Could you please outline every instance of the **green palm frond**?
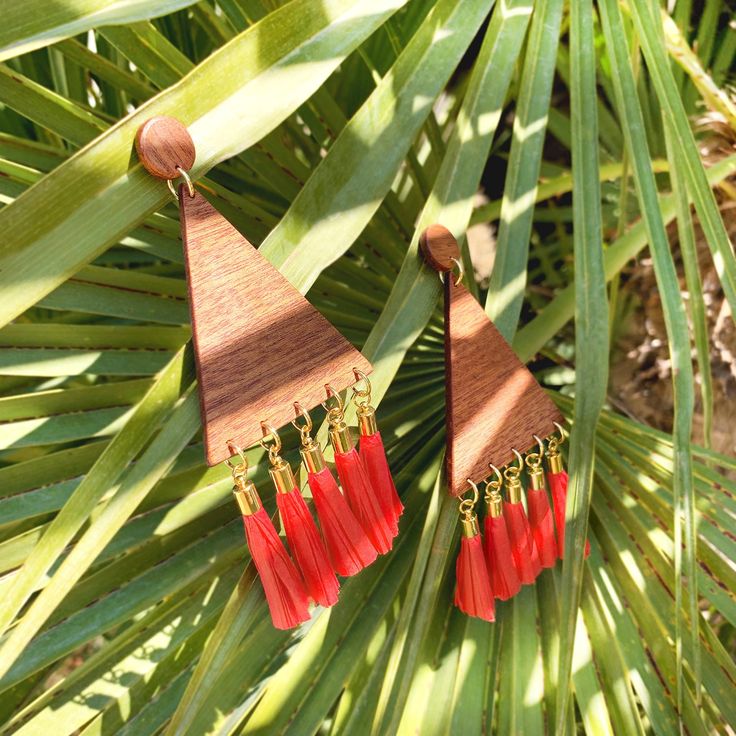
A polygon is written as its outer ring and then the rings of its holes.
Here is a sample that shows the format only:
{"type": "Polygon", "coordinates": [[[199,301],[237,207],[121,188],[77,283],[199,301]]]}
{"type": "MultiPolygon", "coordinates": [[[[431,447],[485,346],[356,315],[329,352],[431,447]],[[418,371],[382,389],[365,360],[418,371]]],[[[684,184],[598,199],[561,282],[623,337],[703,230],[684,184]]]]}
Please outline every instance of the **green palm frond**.
{"type": "MultiPolygon", "coordinates": [[[[717,280],[730,308],[736,307],[736,262],[721,204],[733,196],[734,154],[704,166],[693,115],[704,108],[732,126],[734,105],[723,85],[736,53],[736,36],[716,1],[706,0],[700,19],[685,0],[666,11],[650,1],[534,0],[199,0],[44,3],[7,3],[0,32],[0,500],[0,733],[35,734],[447,734],[516,733],[707,734],[736,725],[734,641],[736,622],[736,460],[712,449],[713,402],[704,271],[717,280]],[[192,175],[216,207],[374,364],[373,396],[405,512],[394,551],[343,584],[340,603],[291,633],[273,629],[244,541],[227,468],[204,466],[177,211],[165,185],[144,172],[131,148],[137,126],[155,114],[172,114],[189,126],[198,152],[192,175]],[[469,619],[452,606],[458,511],[444,484],[444,354],[439,281],[418,256],[419,234],[434,221],[460,235],[467,273],[473,272],[466,230],[487,225],[498,233],[493,274],[470,287],[570,421],[570,521],[565,562],[498,608],[495,625],[469,619]],[[671,357],[675,408],[671,435],[616,412],[608,392],[613,338],[632,261],[649,249],[671,357]],[[704,442],[692,441],[695,397],[703,399],[704,442]],[[587,562],[580,553],[586,535],[593,549],[587,562]]],[[[261,448],[250,448],[247,459],[265,489],[267,472],[261,448]]]]}

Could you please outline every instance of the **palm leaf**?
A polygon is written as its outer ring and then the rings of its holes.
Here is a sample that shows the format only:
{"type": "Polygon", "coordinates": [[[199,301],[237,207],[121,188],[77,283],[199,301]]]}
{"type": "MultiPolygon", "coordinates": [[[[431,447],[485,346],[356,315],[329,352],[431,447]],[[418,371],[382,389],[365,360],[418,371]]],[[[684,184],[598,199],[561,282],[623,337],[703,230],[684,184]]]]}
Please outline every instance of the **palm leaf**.
{"type": "MultiPolygon", "coordinates": [[[[0,161],[2,324],[0,335],[0,691],[2,734],[419,733],[713,733],[734,722],[732,629],[736,624],[734,458],[690,440],[695,391],[690,332],[681,292],[685,283],[700,374],[710,372],[708,324],[696,225],[702,226],[721,288],[732,303],[734,257],[717,199],[731,198],[736,156],[704,168],[689,116],[700,102],[729,119],[731,106],[720,85],[735,48],[712,1],[690,33],[692,3],[678,0],[669,15],[643,1],[564,4],[558,0],[454,3],[447,0],[334,0],[70,3],[49,9],[32,0],[6,13],[0,39],[0,161]],[[341,602],[291,633],[273,630],[230,495],[229,471],[203,467],[178,216],[163,184],[145,175],[131,150],[136,127],[153,114],[175,114],[191,129],[199,155],[192,174],[213,202],[374,364],[374,401],[405,512],[394,551],[342,586],[341,602]],[[469,227],[498,225],[497,256],[489,282],[468,283],[571,422],[569,530],[565,565],[545,572],[511,602],[498,604],[495,625],[466,618],[452,606],[457,506],[446,494],[442,469],[444,436],[444,354],[438,280],[417,253],[421,231],[439,220],[461,239],[468,274],[480,251],[469,227]],[[604,284],[614,282],[615,322],[647,248],[653,260],[672,355],[676,408],[671,435],[626,417],[606,404],[610,355],[604,284]],[[680,280],[666,228],[677,225],[683,272],[680,280]],[[578,554],[587,535],[593,551],[585,563],[578,554]]],[[[260,447],[247,454],[269,512],[275,511],[260,447]]],[[[718,386],[702,383],[706,412],[718,386]]],[[[289,460],[297,462],[295,437],[285,433],[289,460]]]]}

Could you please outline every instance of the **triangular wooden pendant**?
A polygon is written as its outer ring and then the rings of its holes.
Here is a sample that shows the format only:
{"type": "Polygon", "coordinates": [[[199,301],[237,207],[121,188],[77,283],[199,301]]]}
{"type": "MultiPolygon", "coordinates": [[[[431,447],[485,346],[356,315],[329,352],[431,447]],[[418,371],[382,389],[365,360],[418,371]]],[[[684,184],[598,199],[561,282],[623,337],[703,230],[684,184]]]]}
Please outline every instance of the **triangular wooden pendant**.
{"type": "Polygon", "coordinates": [[[477,301],[462,284],[462,266],[459,246],[453,234],[444,226],[435,224],[428,227],[421,236],[419,244],[427,265],[444,275],[445,316],[446,427],[447,433],[446,467],[449,490],[452,495],[460,495],[468,490],[468,478],[477,484],[491,475],[489,462],[500,468],[514,459],[513,450],[524,452],[536,444],[533,435],[544,437],[555,431],[554,422],[562,419],[561,414],[489,319],[477,301]],[[455,278],[452,271],[459,269],[459,277],[455,278]]]}
{"type": "Polygon", "coordinates": [[[261,420],[280,428],[294,418],[293,402],[298,401],[306,408],[313,408],[324,400],[326,382],[339,391],[355,382],[354,367],[367,374],[372,370],[370,363],[197,191],[192,198],[182,184],[179,194],[181,220],[204,436],[207,464],[214,465],[230,457],[226,442],[230,440],[243,447],[250,446],[262,436],[261,420]]]}
{"type": "Polygon", "coordinates": [[[445,360],[446,382],[447,466],[449,490],[455,496],[468,490],[467,478],[479,483],[490,475],[489,462],[500,468],[514,459],[512,448],[522,453],[536,445],[533,434],[544,437],[556,431],[553,423],[562,419],[559,411],[495,327],[478,302],[461,283],[456,286],[449,274],[445,279],[445,360]]]}

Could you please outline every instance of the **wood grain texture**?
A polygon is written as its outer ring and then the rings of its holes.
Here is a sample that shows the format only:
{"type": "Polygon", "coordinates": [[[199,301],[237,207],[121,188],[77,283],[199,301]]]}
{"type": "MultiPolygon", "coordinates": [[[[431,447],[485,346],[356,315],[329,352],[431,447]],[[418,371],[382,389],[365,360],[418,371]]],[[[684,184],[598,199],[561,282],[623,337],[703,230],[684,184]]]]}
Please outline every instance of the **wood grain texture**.
{"type": "Polygon", "coordinates": [[[438,224],[434,224],[427,227],[420,237],[419,244],[423,255],[429,266],[440,272],[447,272],[453,269],[453,258],[460,260],[460,250],[456,239],[448,229],[438,224]]]}
{"type": "Polygon", "coordinates": [[[467,478],[479,483],[491,474],[489,463],[502,467],[514,459],[512,448],[524,453],[536,445],[533,434],[545,437],[556,431],[553,421],[561,421],[561,414],[530,372],[518,359],[508,344],[488,318],[481,306],[462,284],[455,287],[450,278],[445,281],[445,360],[446,380],[447,474],[450,493],[457,496],[468,490],[467,478]]]}
{"type": "Polygon", "coordinates": [[[372,365],[197,191],[192,199],[182,185],[178,190],[195,354],[197,366],[206,458],[208,465],[217,464],[230,456],[226,443],[229,438],[245,449],[262,437],[260,422],[264,419],[279,428],[294,419],[294,400],[311,410],[325,399],[324,384],[329,382],[339,392],[355,382],[353,367],[370,374],[372,365]]]}
{"type": "Polygon", "coordinates": [[[163,116],[157,116],[146,121],[137,131],[135,143],[137,154],[144,168],[155,177],[166,179],[175,179],[179,177],[177,166],[181,167],[184,171],[189,171],[193,166],[196,154],[194,143],[186,127],[179,121],[174,118],[163,116]]]}

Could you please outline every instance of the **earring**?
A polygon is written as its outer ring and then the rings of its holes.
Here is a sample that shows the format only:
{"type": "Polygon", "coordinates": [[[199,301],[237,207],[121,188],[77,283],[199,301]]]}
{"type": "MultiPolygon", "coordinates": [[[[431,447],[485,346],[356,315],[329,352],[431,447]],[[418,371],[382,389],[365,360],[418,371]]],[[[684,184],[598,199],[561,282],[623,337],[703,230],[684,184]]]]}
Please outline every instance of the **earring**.
{"type": "Polygon", "coordinates": [[[328,559],[326,551],[314,521],[300,492],[290,465],[280,456],[281,442],[276,429],[267,422],[261,422],[264,436],[260,444],[267,450],[270,464],[269,473],[277,493],[276,500],[289,547],[306,584],[306,589],[309,596],[315,603],[327,607],[334,605],[338,599],[339,584],[328,559]]]}
{"type": "Polygon", "coordinates": [[[261,581],[274,627],[278,629],[291,629],[310,618],[307,597],[302,580],[286,550],[271,520],[262,505],[254,484],[247,479],[248,463],[242,450],[230,441],[228,447],[232,455],[239,455],[240,463],[225,462],[231,468],[234,486],[233,491],[243,518],[247,544],[255,567],[261,581]]]}
{"type": "Polygon", "coordinates": [[[528,516],[531,529],[538,552],[542,568],[549,568],[555,565],[557,557],[557,541],[555,537],[554,522],[547,494],[542,465],[542,459],[544,455],[544,445],[541,439],[536,434],[534,438],[538,446],[538,452],[527,453],[525,460],[527,466],[530,483],[526,496],[528,516]]]}
{"type": "Polygon", "coordinates": [[[403,512],[404,508],[395,486],[387,460],[382,438],[377,426],[375,408],[370,405],[371,385],[367,376],[360,370],[354,369],[356,382],[362,381],[365,387],[359,390],[353,387],[353,397],[357,410],[360,432],[359,453],[365,467],[369,482],[377,495],[386,520],[393,531],[394,537],[398,532],[398,520],[403,512]]]}
{"type": "Polygon", "coordinates": [[[339,479],[351,508],[374,547],[380,555],[391,551],[395,534],[394,527],[386,517],[374,490],[371,485],[362,461],[355,448],[349,428],[345,421],[343,401],[333,387],[326,384],[327,401],[323,404],[327,412],[330,440],[334,451],[335,463],[339,479]]]}
{"type": "Polygon", "coordinates": [[[462,499],[459,505],[462,531],[460,549],[456,564],[456,586],[454,603],[462,611],[468,615],[491,622],[495,620],[495,609],[489,574],[484,555],[481,537],[474,508],[478,500],[478,489],[476,484],[468,479],[473,495],[471,499],[462,499]]]}
{"type": "Polygon", "coordinates": [[[444,292],[446,412],[447,443],[446,450],[446,472],[449,494],[457,496],[464,492],[467,483],[478,483],[487,478],[489,466],[497,476],[486,485],[485,554],[494,596],[504,600],[516,594],[522,584],[532,584],[543,568],[554,564],[556,549],[551,515],[541,470],[541,453],[531,454],[528,464],[532,487],[528,494],[529,518],[523,504],[521,474],[525,467],[522,452],[530,451],[529,438],[549,435],[562,415],[492,323],[478,302],[462,283],[464,275],[459,246],[453,235],[442,225],[435,224],[424,230],[419,242],[424,259],[441,276],[444,292]],[[502,500],[501,491],[504,481],[507,488],[507,501],[502,500]]]}
{"type": "Polygon", "coordinates": [[[244,517],[248,545],[264,589],[275,627],[288,629],[308,619],[307,595],[325,607],[336,603],[339,585],[315,524],[299,492],[289,465],[278,455],[276,428],[292,420],[292,405],[296,394],[307,410],[321,404],[323,383],[331,380],[335,391],[342,391],[354,383],[354,368],[366,376],[373,369],[368,361],[206,200],[189,176],[196,162],[196,149],[186,126],[171,117],[154,117],[140,126],[134,143],[142,166],[153,176],[164,181],[178,202],[206,460],[210,467],[225,460],[233,471],[235,494],[244,517]],[[307,589],[263,507],[253,485],[245,479],[245,462],[235,465],[229,460],[240,447],[249,447],[262,439],[262,418],[275,445],[269,446],[270,472],[277,489],[277,501],[289,545],[306,581],[307,589]]]}
{"type": "Polygon", "coordinates": [[[496,466],[491,466],[496,478],[487,481],[485,494],[486,514],[484,521],[484,548],[494,596],[502,600],[508,600],[519,592],[521,585],[512,552],[511,544],[503,512],[503,502],[501,492],[503,477],[496,466]]]}
{"type": "MultiPolygon", "coordinates": [[[[566,516],[566,509],[568,482],[568,475],[563,466],[558,447],[564,442],[565,436],[562,428],[559,423],[555,422],[560,437],[549,437],[547,453],[548,471],[547,475],[553,500],[554,514],[557,533],[557,552],[560,559],[564,558],[566,516]]],[[[584,559],[590,555],[590,542],[586,540],[584,551],[584,559]]]]}
{"type": "Polygon", "coordinates": [[[299,403],[295,402],[296,419],[292,420],[293,426],[299,431],[301,438],[301,456],[308,474],[307,478],[328,555],[335,573],[344,576],[352,576],[373,562],[377,557],[376,551],[339,489],[334,477],[327,466],[322,452],[319,446],[310,435],[313,426],[310,415],[299,403]],[[299,416],[304,419],[304,424],[298,423],[299,416]]]}

